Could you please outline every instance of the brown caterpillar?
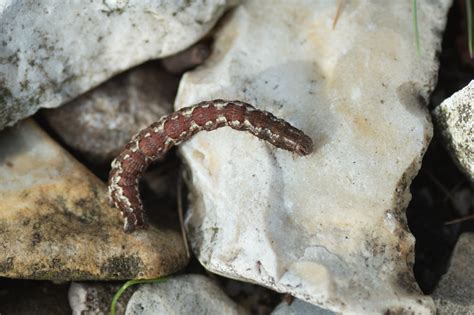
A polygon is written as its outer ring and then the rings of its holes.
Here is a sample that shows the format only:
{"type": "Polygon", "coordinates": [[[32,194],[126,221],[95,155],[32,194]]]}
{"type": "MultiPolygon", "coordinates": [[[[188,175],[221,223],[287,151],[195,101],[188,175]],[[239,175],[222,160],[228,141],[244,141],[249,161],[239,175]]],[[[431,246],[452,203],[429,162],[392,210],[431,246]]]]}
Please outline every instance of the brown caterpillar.
{"type": "Polygon", "coordinates": [[[110,202],[121,211],[124,221],[124,231],[130,232],[136,229],[145,227],[144,211],[139,194],[139,179],[148,166],[154,161],[163,157],[173,146],[189,139],[200,130],[210,131],[226,126],[239,130],[247,131],[261,139],[265,140],[282,149],[297,153],[302,156],[312,153],[313,145],[312,139],[286,121],[277,118],[269,112],[259,110],[244,102],[219,100],[205,101],[192,106],[183,108],[169,115],[163,117],[158,121],[136,134],[121,153],[114,160],[111,165],[108,190],[110,202]]]}

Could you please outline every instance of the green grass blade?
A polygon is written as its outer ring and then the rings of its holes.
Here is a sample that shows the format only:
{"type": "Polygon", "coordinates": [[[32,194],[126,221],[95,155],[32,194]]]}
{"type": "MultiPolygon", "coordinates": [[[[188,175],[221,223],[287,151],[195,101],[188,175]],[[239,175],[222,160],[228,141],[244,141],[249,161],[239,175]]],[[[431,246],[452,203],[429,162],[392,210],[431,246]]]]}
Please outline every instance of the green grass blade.
{"type": "Polygon", "coordinates": [[[420,39],[418,26],[417,9],[417,0],[413,0],[413,22],[415,33],[416,46],[418,55],[420,55],[420,39]]]}
{"type": "Polygon", "coordinates": [[[472,7],[472,0],[466,0],[467,23],[468,42],[468,46],[470,58],[473,58],[473,29],[472,12],[473,14],[472,7]]]}
{"type": "Polygon", "coordinates": [[[110,314],[112,315],[116,315],[116,305],[118,300],[124,292],[125,290],[131,286],[138,284],[149,283],[158,283],[163,282],[167,280],[167,278],[163,277],[154,279],[138,280],[130,280],[124,283],[116,293],[113,298],[111,304],[111,310],[110,314]]]}

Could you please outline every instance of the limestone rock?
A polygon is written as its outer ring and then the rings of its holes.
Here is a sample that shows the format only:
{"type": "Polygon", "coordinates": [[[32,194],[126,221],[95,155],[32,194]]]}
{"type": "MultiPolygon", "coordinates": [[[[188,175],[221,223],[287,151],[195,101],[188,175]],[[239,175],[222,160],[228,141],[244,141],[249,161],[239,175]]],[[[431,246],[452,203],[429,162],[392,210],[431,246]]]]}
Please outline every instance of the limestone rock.
{"type": "Polygon", "coordinates": [[[460,237],[457,243],[451,259],[449,270],[442,278],[432,295],[438,309],[439,315],[456,314],[474,314],[474,233],[463,233],[460,237]]]}
{"type": "Polygon", "coordinates": [[[447,143],[451,155],[462,171],[474,182],[474,79],[463,89],[455,93],[444,101],[435,109],[433,113],[444,137],[447,143]]]}
{"type": "Polygon", "coordinates": [[[152,227],[148,230],[126,235],[122,230],[122,222],[119,211],[108,206],[105,185],[53,141],[32,121],[25,121],[0,132],[0,201],[0,239],[2,239],[0,261],[0,276],[16,278],[59,280],[127,279],[134,278],[153,278],[175,272],[186,265],[187,259],[184,244],[179,231],[163,228],[152,227]]]}
{"type": "Polygon", "coordinates": [[[90,161],[96,164],[102,164],[110,161],[122,150],[124,145],[131,139],[134,134],[172,111],[172,104],[178,84],[178,78],[170,75],[155,64],[148,63],[121,74],[71,102],[58,108],[43,111],[44,116],[52,128],[65,143],[79,152],[90,161]]]}
{"type": "Polygon", "coordinates": [[[86,2],[82,1],[64,3],[51,0],[29,2],[14,0],[3,3],[0,7],[0,85],[0,129],[34,113],[40,108],[51,108],[59,106],[101,83],[113,75],[148,60],[168,56],[190,46],[206,34],[233,0],[192,1],[192,2],[168,0],[160,1],[143,0],[86,2]]]}
{"type": "Polygon", "coordinates": [[[410,2],[396,1],[377,3],[370,1],[347,2],[334,30],[332,26],[338,2],[274,1],[249,1],[235,9],[216,36],[212,54],[204,65],[183,75],[175,105],[184,106],[215,98],[243,100],[285,119],[312,137],[316,148],[310,156],[302,157],[275,148],[248,134],[227,128],[199,134],[181,147],[181,152],[192,173],[190,205],[186,220],[192,249],[202,264],[212,272],[235,279],[257,283],[335,312],[372,313],[434,313],[434,302],[420,291],[413,276],[414,240],[405,223],[405,209],[410,199],[409,186],[420,167],[421,159],[432,136],[432,127],[425,103],[435,83],[438,64],[436,56],[450,1],[445,0],[419,5],[418,23],[424,26],[422,58],[416,55],[410,2]]]}
{"type": "Polygon", "coordinates": [[[336,314],[332,312],[311,304],[298,299],[295,299],[290,305],[285,302],[280,303],[277,307],[272,313],[271,315],[332,315],[336,314]]]}
{"type": "MultiPolygon", "coordinates": [[[[73,282],[70,287],[68,294],[69,304],[72,310],[72,315],[93,314],[109,314],[112,300],[114,296],[121,286],[121,284],[113,283],[98,283],[82,282],[84,283],[73,282]]],[[[116,305],[116,310],[117,314],[124,314],[127,303],[137,286],[131,286],[124,291],[116,305]]]]}
{"type": "Polygon", "coordinates": [[[140,288],[132,295],[127,306],[126,315],[162,314],[245,314],[247,313],[222,292],[218,286],[202,275],[190,275],[188,274],[167,279],[166,281],[161,283],[140,285],[140,288]]]}

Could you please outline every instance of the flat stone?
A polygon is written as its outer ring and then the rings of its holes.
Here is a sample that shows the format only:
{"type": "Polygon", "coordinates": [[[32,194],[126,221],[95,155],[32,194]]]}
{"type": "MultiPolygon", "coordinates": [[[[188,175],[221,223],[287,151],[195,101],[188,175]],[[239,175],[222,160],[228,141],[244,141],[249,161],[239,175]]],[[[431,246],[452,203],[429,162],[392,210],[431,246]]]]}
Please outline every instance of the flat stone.
{"type": "Polygon", "coordinates": [[[243,100],[283,118],[309,135],[315,143],[315,151],[305,158],[278,149],[246,133],[226,128],[199,134],[181,147],[181,153],[192,172],[190,203],[186,221],[192,249],[199,260],[209,271],[234,279],[256,283],[338,313],[432,313],[435,309],[432,299],[422,294],[413,276],[414,239],[406,224],[405,210],[410,200],[409,186],[420,167],[422,157],[432,136],[432,125],[425,105],[430,92],[434,87],[438,64],[436,56],[451,1],[444,0],[418,6],[418,24],[424,26],[421,58],[417,56],[412,25],[411,2],[397,1],[378,3],[371,1],[347,2],[333,30],[333,22],[338,2],[304,2],[249,1],[236,8],[216,35],[212,54],[203,66],[184,75],[175,104],[179,107],[217,98],[243,100]]]}
{"type": "Polygon", "coordinates": [[[459,167],[468,177],[474,183],[474,79],[468,85],[445,100],[433,111],[434,116],[445,139],[449,151],[454,160],[459,167]]]}
{"type": "Polygon", "coordinates": [[[89,92],[79,97],[73,101],[58,108],[43,111],[44,116],[52,128],[67,145],[74,149],[91,162],[97,164],[109,163],[123,148],[130,140],[135,133],[151,124],[172,111],[172,104],[178,84],[178,77],[170,75],[155,63],[149,63],[132,69],[110,80],[89,92]]]}
{"type": "Polygon", "coordinates": [[[452,256],[448,272],[442,278],[432,295],[440,315],[449,314],[474,314],[474,270],[473,266],[474,262],[474,233],[464,233],[459,238],[452,256]]]}
{"type": "Polygon", "coordinates": [[[166,281],[161,283],[140,285],[139,289],[132,295],[127,306],[126,311],[126,315],[165,314],[248,314],[221,291],[219,287],[203,275],[194,275],[188,274],[167,279],[166,281]]]}
{"type": "Polygon", "coordinates": [[[13,0],[3,3],[0,7],[0,85],[0,129],[13,124],[19,120],[33,114],[40,108],[53,108],[69,101],[106,80],[115,74],[151,59],[169,56],[192,45],[205,35],[234,0],[222,0],[181,2],[172,0],[158,1],[111,1],[87,2],[81,1],[64,3],[51,0],[32,2],[13,0]]]}
{"type": "Polygon", "coordinates": [[[270,315],[333,315],[336,313],[321,308],[312,304],[303,301],[296,298],[290,305],[285,302],[280,303],[277,307],[270,315]]]}
{"type": "Polygon", "coordinates": [[[73,280],[152,278],[172,273],[184,267],[188,262],[183,241],[179,231],[163,227],[152,227],[145,231],[129,234],[123,233],[120,212],[108,205],[105,184],[91,173],[60,147],[32,121],[25,121],[0,132],[0,200],[0,240],[2,238],[0,262],[0,276],[15,278],[42,279],[62,281],[73,280]]]}

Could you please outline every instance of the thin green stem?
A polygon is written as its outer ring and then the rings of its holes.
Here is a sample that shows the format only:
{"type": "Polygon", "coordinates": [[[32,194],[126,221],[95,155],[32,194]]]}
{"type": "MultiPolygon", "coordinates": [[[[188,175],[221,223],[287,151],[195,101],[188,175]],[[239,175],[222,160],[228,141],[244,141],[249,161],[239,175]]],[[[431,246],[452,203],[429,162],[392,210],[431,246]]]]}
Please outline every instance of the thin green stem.
{"type": "Polygon", "coordinates": [[[126,289],[133,285],[147,283],[158,283],[163,282],[167,280],[167,278],[163,277],[154,279],[138,280],[130,280],[124,283],[114,296],[111,303],[111,310],[110,314],[112,315],[116,315],[116,305],[118,300],[126,289]]]}
{"type": "MultiPolygon", "coordinates": [[[[417,9],[417,0],[413,0],[413,23],[415,32],[416,46],[418,55],[420,55],[420,39],[418,26],[417,9]]],[[[468,1],[470,0],[466,0],[468,1]]]]}
{"type": "Polygon", "coordinates": [[[473,29],[472,12],[473,14],[472,7],[472,0],[466,0],[466,6],[467,20],[468,46],[470,58],[473,58],[473,29]]]}

